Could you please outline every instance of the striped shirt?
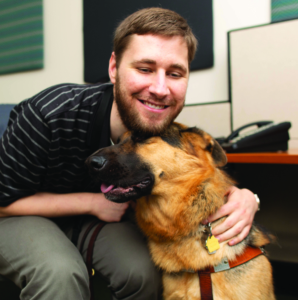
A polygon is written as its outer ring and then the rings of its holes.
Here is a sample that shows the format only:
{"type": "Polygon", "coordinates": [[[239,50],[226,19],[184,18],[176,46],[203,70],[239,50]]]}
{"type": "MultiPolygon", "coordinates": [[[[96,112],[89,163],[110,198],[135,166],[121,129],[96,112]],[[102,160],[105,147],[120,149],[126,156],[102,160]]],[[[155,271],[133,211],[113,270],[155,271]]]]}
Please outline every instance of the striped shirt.
{"type": "Polygon", "coordinates": [[[51,87],[15,106],[11,113],[7,128],[0,140],[0,206],[5,206],[23,197],[43,191],[55,193],[63,193],[99,191],[99,188],[91,184],[84,162],[88,156],[97,150],[91,140],[100,139],[101,147],[110,146],[110,114],[112,103],[110,100],[104,119],[100,136],[94,136],[96,119],[98,115],[98,109],[104,93],[111,88],[112,83],[105,84],[87,85],[63,84],[51,87]]]}

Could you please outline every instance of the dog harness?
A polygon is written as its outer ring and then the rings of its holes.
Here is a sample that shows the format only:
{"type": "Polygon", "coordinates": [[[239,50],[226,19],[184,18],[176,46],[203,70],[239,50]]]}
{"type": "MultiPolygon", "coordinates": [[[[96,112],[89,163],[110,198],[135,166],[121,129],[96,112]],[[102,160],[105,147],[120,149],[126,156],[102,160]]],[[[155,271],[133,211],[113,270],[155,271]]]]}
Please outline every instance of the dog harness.
{"type": "MultiPolygon", "coordinates": [[[[221,263],[213,267],[206,268],[202,270],[197,271],[200,281],[201,296],[201,300],[213,300],[212,284],[211,277],[211,273],[216,273],[222,271],[228,270],[235,267],[245,263],[254,258],[264,253],[264,249],[248,246],[242,254],[236,257],[236,259],[232,261],[228,261],[227,259],[223,259],[221,263]]],[[[95,226],[95,229],[90,239],[87,250],[87,256],[86,263],[88,271],[89,276],[90,300],[94,300],[93,287],[91,278],[94,276],[95,272],[92,266],[92,261],[94,245],[97,236],[106,223],[102,221],[96,220],[92,222],[86,230],[83,236],[80,245],[79,250],[82,254],[84,243],[88,235],[95,226]]]]}
{"type": "Polygon", "coordinates": [[[200,282],[201,296],[201,300],[213,300],[212,284],[211,277],[211,273],[214,273],[227,270],[235,267],[245,263],[254,258],[264,253],[262,249],[249,246],[248,246],[244,252],[244,253],[239,256],[236,257],[236,260],[230,261],[226,260],[228,259],[223,259],[223,260],[219,265],[212,267],[206,268],[197,272],[199,276],[200,282]]]}
{"type": "Polygon", "coordinates": [[[82,253],[84,244],[88,235],[94,227],[96,227],[95,228],[92,234],[88,245],[87,252],[86,263],[89,276],[89,278],[90,300],[94,300],[94,295],[92,282],[92,278],[95,274],[95,272],[93,268],[92,267],[92,262],[94,246],[97,236],[106,223],[107,222],[99,221],[101,220],[96,220],[90,223],[90,224],[84,233],[84,234],[81,241],[79,249],[80,253],[82,253]]]}

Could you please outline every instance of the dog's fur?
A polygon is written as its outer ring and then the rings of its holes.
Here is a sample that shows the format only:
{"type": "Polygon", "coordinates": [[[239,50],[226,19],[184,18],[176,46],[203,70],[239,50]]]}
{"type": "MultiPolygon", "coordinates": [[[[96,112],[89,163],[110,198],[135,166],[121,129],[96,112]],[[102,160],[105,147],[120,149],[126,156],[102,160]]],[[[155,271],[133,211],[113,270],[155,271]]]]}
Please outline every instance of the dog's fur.
{"type": "MultiPolygon", "coordinates": [[[[189,128],[175,122],[160,136],[142,138],[128,132],[121,139],[119,144],[100,150],[87,160],[93,178],[115,187],[105,194],[108,199],[118,202],[124,202],[130,199],[137,199],[136,212],[137,223],[148,238],[148,243],[154,263],[163,271],[164,298],[168,300],[181,299],[201,299],[198,275],[195,271],[219,264],[224,257],[231,261],[238,255],[242,254],[247,246],[262,247],[270,242],[270,237],[254,225],[246,239],[235,246],[229,246],[226,242],[220,243],[220,249],[214,254],[209,254],[205,247],[205,242],[208,236],[201,222],[220,208],[225,202],[225,192],[234,183],[221,169],[226,163],[226,157],[224,151],[214,139],[203,131],[196,128],[189,128]]],[[[271,264],[263,254],[246,263],[226,271],[211,274],[214,299],[248,299],[275,299],[273,289],[271,264]]],[[[224,220],[222,219],[212,224],[213,227],[224,220]]]]}

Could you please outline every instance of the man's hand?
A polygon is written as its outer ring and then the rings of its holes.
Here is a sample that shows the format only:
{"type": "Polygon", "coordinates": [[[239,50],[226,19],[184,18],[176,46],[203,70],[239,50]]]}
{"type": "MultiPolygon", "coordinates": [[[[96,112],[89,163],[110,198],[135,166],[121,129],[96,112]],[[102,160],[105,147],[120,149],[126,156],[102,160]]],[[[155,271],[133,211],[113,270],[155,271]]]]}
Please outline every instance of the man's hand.
{"type": "Polygon", "coordinates": [[[119,222],[125,213],[127,209],[129,206],[130,202],[122,203],[116,203],[106,199],[103,194],[94,194],[93,205],[91,214],[95,216],[101,220],[107,222],[119,222]]]}
{"type": "Polygon", "coordinates": [[[212,230],[212,234],[221,242],[230,239],[229,244],[231,246],[236,244],[242,241],[248,234],[252,225],[253,219],[258,207],[256,200],[253,193],[246,189],[239,189],[234,186],[227,191],[226,195],[228,199],[227,203],[220,208],[216,213],[210,216],[207,220],[209,222],[213,222],[213,221],[225,216],[228,216],[225,221],[212,230]]]}

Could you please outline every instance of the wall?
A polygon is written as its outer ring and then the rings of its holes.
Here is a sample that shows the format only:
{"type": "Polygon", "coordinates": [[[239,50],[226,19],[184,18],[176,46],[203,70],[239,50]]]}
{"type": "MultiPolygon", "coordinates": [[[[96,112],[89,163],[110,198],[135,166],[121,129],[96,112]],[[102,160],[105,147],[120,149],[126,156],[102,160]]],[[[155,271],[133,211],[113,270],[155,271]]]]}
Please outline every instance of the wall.
{"type": "Polygon", "coordinates": [[[231,97],[233,109],[233,126],[236,128],[244,124],[260,120],[271,120],[277,123],[285,121],[290,121],[292,126],[289,132],[291,139],[289,148],[298,148],[298,122],[297,118],[298,104],[298,86],[297,82],[298,74],[298,41],[297,37],[298,27],[298,19],[289,21],[274,23],[267,26],[260,26],[231,32],[230,36],[231,54],[230,59],[232,84],[231,93],[231,97]]]}
{"type": "MultiPolygon", "coordinates": [[[[16,103],[35,94],[46,87],[59,83],[66,82],[83,83],[83,46],[82,23],[82,0],[44,0],[44,25],[45,47],[45,69],[0,76],[0,103],[16,103]]],[[[214,0],[214,40],[215,64],[213,68],[191,73],[186,103],[190,104],[221,101],[228,101],[228,96],[227,30],[262,24],[270,22],[270,0],[214,0]]],[[[177,120],[191,126],[196,125],[216,136],[227,135],[230,131],[230,111],[229,103],[223,103],[210,105],[186,106],[177,120]]]]}
{"type": "MultiPolygon", "coordinates": [[[[242,0],[213,0],[214,31],[214,52],[215,64],[213,68],[200,71],[196,71],[191,74],[186,102],[188,104],[225,101],[229,99],[228,70],[227,33],[230,30],[269,23],[271,18],[271,0],[252,0],[248,1],[242,0]]],[[[218,104],[193,106],[186,106],[183,111],[177,119],[177,121],[193,126],[195,125],[205,130],[216,137],[222,136],[226,136],[231,132],[230,121],[230,103],[222,103],[218,104]]]]}
{"type": "Polygon", "coordinates": [[[0,103],[17,103],[24,99],[32,96],[43,89],[55,84],[67,82],[83,83],[83,43],[82,20],[82,0],[43,0],[44,10],[44,65],[44,69],[5,75],[0,76],[0,103]]]}

